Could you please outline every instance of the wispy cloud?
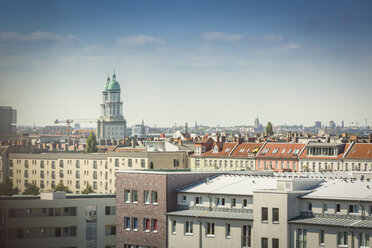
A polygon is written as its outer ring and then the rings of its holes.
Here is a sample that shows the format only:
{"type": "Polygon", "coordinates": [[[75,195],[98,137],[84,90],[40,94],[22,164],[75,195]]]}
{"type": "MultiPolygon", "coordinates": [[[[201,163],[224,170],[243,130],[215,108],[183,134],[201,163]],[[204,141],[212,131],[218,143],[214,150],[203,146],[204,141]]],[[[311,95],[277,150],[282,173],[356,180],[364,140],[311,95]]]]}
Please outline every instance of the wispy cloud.
{"type": "Polygon", "coordinates": [[[202,38],[207,41],[209,42],[218,41],[222,41],[227,42],[236,43],[242,40],[246,37],[246,35],[238,34],[226,34],[222,32],[206,32],[202,34],[202,38]]]}
{"type": "Polygon", "coordinates": [[[140,46],[151,45],[165,45],[165,40],[161,38],[148,35],[145,35],[141,34],[139,35],[123,37],[118,38],[116,42],[118,46],[119,45],[140,46]]]}
{"type": "Polygon", "coordinates": [[[70,43],[74,41],[75,40],[75,36],[68,34],[67,35],[55,34],[49,32],[41,31],[37,31],[32,33],[27,34],[23,34],[16,32],[1,32],[0,35],[0,42],[22,42],[29,43],[45,41],[50,41],[64,43],[70,43]]]}
{"type": "Polygon", "coordinates": [[[268,41],[277,42],[285,40],[283,39],[285,38],[281,35],[273,34],[269,34],[264,36],[264,40],[268,41]]]}

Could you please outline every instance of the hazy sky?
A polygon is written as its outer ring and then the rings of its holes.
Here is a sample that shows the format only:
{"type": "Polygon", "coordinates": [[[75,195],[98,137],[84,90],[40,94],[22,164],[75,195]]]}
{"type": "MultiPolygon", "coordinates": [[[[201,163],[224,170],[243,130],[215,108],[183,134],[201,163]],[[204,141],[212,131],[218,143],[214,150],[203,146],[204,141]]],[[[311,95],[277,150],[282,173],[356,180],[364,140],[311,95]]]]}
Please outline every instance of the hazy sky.
{"type": "Polygon", "coordinates": [[[287,123],[311,125],[316,120],[327,122],[333,119],[338,125],[343,119],[347,125],[356,120],[363,124],[366,117],[372,125],[372,1],[153,1],[0,1],[0,105],[12,106],[18,110],[18,124],[52,125],[54,119],[75,118],[99,118],[101,95],[108,74],[115,70],[121,88],[124,101],[124,114],[129,125],[139,123],[143,117],[146,123],[152,125],[167,126],[188,122],[190,126],[196,121],[208,125],[235,125],[252,124],[257,115],[262,122],[272,121],[276,125],[287,123]]]}

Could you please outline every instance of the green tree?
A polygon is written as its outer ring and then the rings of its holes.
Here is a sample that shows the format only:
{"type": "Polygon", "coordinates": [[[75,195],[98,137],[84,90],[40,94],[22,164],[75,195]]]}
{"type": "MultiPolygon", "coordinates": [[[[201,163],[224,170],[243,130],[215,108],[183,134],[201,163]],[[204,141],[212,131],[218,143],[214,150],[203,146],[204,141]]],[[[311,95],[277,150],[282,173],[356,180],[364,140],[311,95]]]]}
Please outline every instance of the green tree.
{"type": "Polygon", "coordinates": [[[97,143],[95,134],[92,132],[91,132],[88,138],[86,144],[87,142],[86,148],[86,152],[89,153],[97,152],[97,148],[96,145],[97,143]]]}
{"type": "Polygon", "coordinates": [[[266,135],[268,136],[272,136],[274,134],[272,124],[271,122],[268,122],[266,126],[266,135]]]}
{"type": "Polygon", "coordinates": [[[35,186],[37,185],[33,183],[29,184],[28,184],[25,190],[22,194],[23,195],[38,195],[40,194],[39,187],[35,186]]]}
{"type": "Polygon", "coordinates": [[[95,193],[91,185],[89,185],[89,182],[86,187],[81,193],[84,194],[95,193]]]}
{"type": "Polygon", "coordinates": [[[53,188],[55,191],[63,191],[67,193],[72,193],[72,192],[69,188],[69,187],[64,185],[64,184],[60,182],[60,183],[53,188]]]}
{"type": "Polygon", "coordinates": [[[13,195],[18,194],[18,190],[19,191],[17,187],[15,188],[13,188],[13,184],[11,180],[7,177],[4,182],[0,183],[0,195],[4,195],[9,196],[13,195]]]}

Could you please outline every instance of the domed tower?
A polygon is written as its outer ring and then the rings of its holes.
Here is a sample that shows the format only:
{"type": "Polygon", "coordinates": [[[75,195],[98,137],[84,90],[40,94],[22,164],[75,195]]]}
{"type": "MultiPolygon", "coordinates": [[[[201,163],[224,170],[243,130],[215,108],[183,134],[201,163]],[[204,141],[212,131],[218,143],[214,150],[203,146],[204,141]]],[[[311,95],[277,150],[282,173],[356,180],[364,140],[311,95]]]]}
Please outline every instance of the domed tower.
{"type": "Polygon", "coordinates": [[[97,123],[97,138],[106,140],[109,139],[115,139],[117,140],[124,139],[125,135],[126,125],[126,121],[124,118],[122,113],[123,103],[120,98],[121,98],[121,93],[120,84],[117,82],[115,73],[114,73],[110,82],[110,77],[107,78],[107,81],[103,89],[102,93],[101,116],[97,123]]]}

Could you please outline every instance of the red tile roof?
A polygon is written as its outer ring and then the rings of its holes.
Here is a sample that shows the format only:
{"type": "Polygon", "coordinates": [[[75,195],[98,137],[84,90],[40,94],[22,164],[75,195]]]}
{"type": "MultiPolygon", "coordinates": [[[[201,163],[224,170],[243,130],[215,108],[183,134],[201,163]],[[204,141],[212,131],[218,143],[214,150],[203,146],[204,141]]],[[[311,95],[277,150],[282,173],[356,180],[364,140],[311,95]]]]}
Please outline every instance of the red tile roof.
{"type": "Polygon", "coordinates": [[[200,157],[228,157],[228,155],[232,152],[234,148],[238,143],[234,142],[223,142],[225,143],[219,142],[215,142],[210,150],[200,155],[200,157]],[[215,153],[214,151],[214,147],[217,146],[218,148],[218,153],[215,153]]]}
{"type": "Polygon", "coordinates": [[[243,158],[251,157],[255,155],[263,145],[263,143],[241,143],[236,147],[230,157],[243,158]]]}
{"type": "Polygon", "coordinates": [[[263,158],[278,158],[291,159],[298,158],[302,151],[305,146],[305,144],[299,143],[285,143],[267,142],[261,149],[260,153],[256,155],[256,158],[262,159],[263,158]],[[295,150],[298,153],[294,153],[295,150]]]}
{"type": "Polygon", "coordinates": [[[372,160],[372,144],[370,143],[355,143],[351,148],[345,157],[345,159],[361,159],[366,160],[364,159],[371,160],[372,160]]]}

